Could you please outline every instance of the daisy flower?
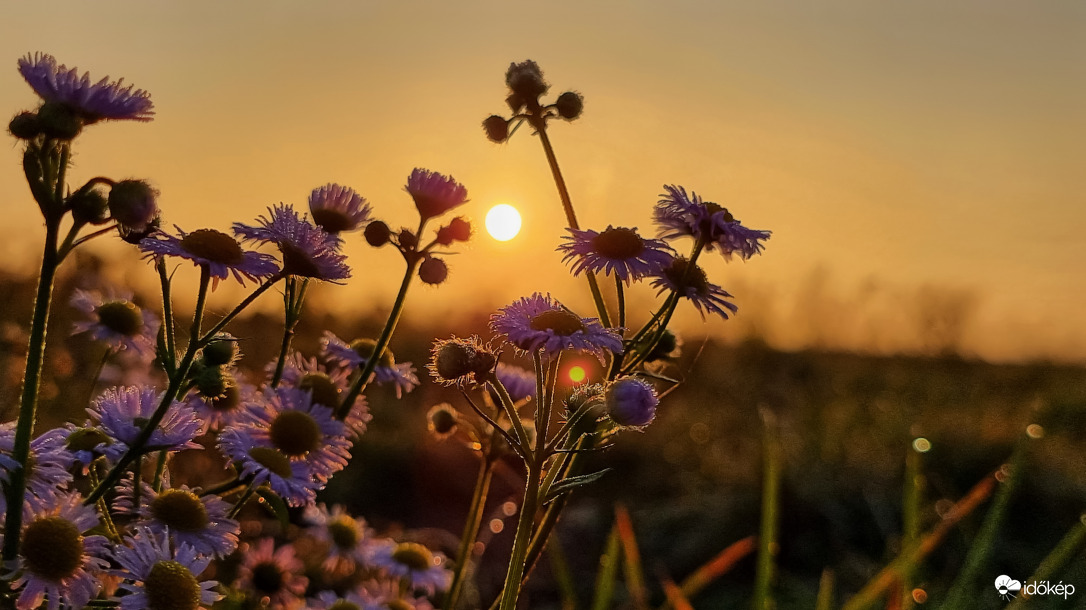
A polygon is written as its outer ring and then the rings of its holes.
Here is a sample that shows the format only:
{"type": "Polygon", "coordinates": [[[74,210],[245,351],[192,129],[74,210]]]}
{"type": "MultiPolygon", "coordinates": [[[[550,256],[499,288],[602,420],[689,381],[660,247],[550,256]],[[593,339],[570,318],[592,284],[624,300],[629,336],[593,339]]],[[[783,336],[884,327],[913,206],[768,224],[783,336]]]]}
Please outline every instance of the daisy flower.
{"type": "Polygon", "coordinates": [[[114,508],[119,514],[137,514],[140,519],[138,524],[153,535],[168,535],[175,546],[186,545],[192,547],[201,556],[226,557],[238,547],[239,522],[227,516],[233,506],[214,494],[199,496],[190,488],[184,485],[156,492],[153,487],[145,482],[141,482],[140,505],[138,511],[133,511],[132,500],[134,496],[131,477],[119,486],[114,508]]]}
{"type": "Polygon", "coordinates": [[[331,183],[313,190],[309,197],[309,205],[314,224],[318,226],[331,235],[359,229],[370,219],[371,208],[365,199],[352,189],[341,185],[331,183]]]}
{"type": "Polygon", "coordinates": [[[256,485],[266,484],[290,506],[305,506],[313,501],[316,491],[324,487],[324,483],[315,478],[308,463],[291,459],[275,448],[258,442],[254,437],[252,429],[245,426],[228,428],[220,434],[218,445],[222,452],[234,466],[241,480],[251,480],[256,485]]]}
{"type": "Polygon", "coordinates": [[[15,606],[20,610],[32,610],[40,607],[48,600],[45,606],[49,610],[65,607],[83,608],[101,589],[99,573],[110,565],[105,558],[109,542],[102,536],[84,534],[100,524],[94,506],[82,506],[82,496],[76,493],[59,496],[55,505],[27,512],[21,534],[20,550],[15,571],[16,577],[11,584],[13,590],[22,589],[15,606]]]}
{"type": "MultiPolygon", "coordinates": [[[[139,436],[142,428],[151,417],[159,405],[162,397],[152,386],[131,386],[106,389],[87,411],[100,429],[115,441],[104,448],[103,453],[112,461],[122,456],[139,436]]],[[[144,447],[173,451],[202,448],[193,441],[203,426],[194,412],[188,405],[174,401],[144,447]]]]}
{"type": "Polygon", "coordinates": [[[251,411],[244,425],[256,443],[273,448],[292,461],[305,461],[314,476],[323,480],[345,467],[350,457],[351,442],[348,438],[349,430],[345,423],[335,419],[332,408],[314,403],[309,392],[295,388],[282,386],[264,391],[262,408],[251,411]]]}
{"type": "Polygon", "coordinates": [[[300,606],[308,581],[303,575],[304,565],[295,555],[294,547],[286,544],[275,551],[273,538],[265,538],[247,548],[243,555],[244,559],[240,567],[240,587],[254,593],[262,603],[276,609],[295,608],[300,606]]]}
{"type": "Polygon", "coordinates": [[[453,209],[467,202],[467,192],[465,187],[457,182],[450,176],[420,168],[415,168],[409,177],[405,188],[412,197],[422,220],[440,216],[453,209]]]}
{"type": "Polygon", "coordinates": [[[240,284],[246,279],[255,281],[275,275],[278,271],[278,267],[273,257],[253,251],[244,251],[237,240],[226,234],[213,229],[201,229],[188,233],[175,226],[180,237],[176,237],[163,232],[158,232],[140,241],[139,248],[150,256],[174,256],[190,260],[196,265],[206,268],[215,281],[228,278],[231,273],[240,284]]]}
{"type": "Polygon", "coordinates": [[[672,263],[658,274],[652,282],[653,286],[659,288],[658,294],[670,291],[690,300],[703,318],[707,312],[719,314],[725,319],[729,318],[728,311],[734,314],[738,307],[725,299],[733,297],[720,287],[709,282],[704,271],[697,264],[691,266],[685,257],[679,256],[673,259],[672,263]]]}
{"type": "Polygon", "coordinates": [[[233,230],[236,235],[244,240],[277,245],[282,253],[283,269],[284,274],[336,282],[350,278],[350,269],[344,262],[346,257],[338,252],[339,239],[298,215],[292,206],[281,204],[268,210],[270,215],[258,217],[259,226],[252,226],[234,222],[233,230]]]}
{"type": "MultiPolygon", "coordinates": [[[[53,429],[31,441],[26,477],[26,490],[25,501],[30,508],[37,509],[55,504],[73,478],[69,471],[75,457],[67,450],[66,431],[62,429],[53,429]]],[[[0,480],[8,481],[10,472],[19,465],[10,455],[14,448],[14,429],[10,424],[0,427],[0,462],[0,480]]],[[[0,513],[7,512],[6,493],[0,499],[0,513]]]]}
{"type": "MultiPolygon", "coordinates": [[[[376,348],[376,342],[370,339],[357,339],[348,344],[329,331],[325,331],[321,341],[322,354],[349,367],[360,368],[364,367],[376,348]]],[[[414,389],[420,383],[411,363],[396,363],[392,350],[386,347],[373,373],[373,379],[379,384],[392,383],[396,388],[397,398],[414,389]]]]}
{"type": "Polygon", "coordinates": [[[209,397],[197,392],[190,393],[185,402],[196,413],[199,420],[203,425],[201,433],[220,430],[245,418],[247,413],[251,410],[259,408],[260,404],[256,388],[252,385],[231,375],[223,391],[219,396],[209,397]]]}
{"type": "Polygon", "coordinates": [[[412,542],[395,543],[387,540],[373,551],[373,564],[384,569],[390,577],[406,579],[412,589],[422,589],[433,595],[439,590],[447,590],[452,581],[452,572],[444,566],[445,560],[442,555],[433,553],[424,545],[412,542]]]}
{"type": "Polygon", "coordinates": [[[127,539],[130,546],[119,545],[116,549],[114,556],[121,569],[114,572],[124,578],[120,586],[129,593],[120,597],[120,609],[125,610],[196,610],[209,607],[223,596],[212,590],[219,584],[215,581],[199,581],[198,577],[211,562],[211,557],[203,557],[191,546],[184,543],[171,547],[169,537],[164,533],[157,533],[148,528],[137,527],[135,536],[127,539]]]}
{"type": "Polygon", "coordinates": [[[92,318],[75,322],[72,334],[89,333],[92,339],[103,342],[113,351],[131,350],[141,356],[153,356],[155,348],[155,341],[160,324],[154,315],[133,303],[130,294],[104,296],[100,293],[75,289],[70,305],[92,318]]]}
{"type": "MultiPolygon", "coordinates": [[[[288,356],[285,362],[282,375],[282,381],[284,385],[297,388],[310,394],[314,404],[324,406],[335,410],[339,405],[343,396],[349,389],[349,370],[339,366],[328,366],[319,362],[314,358],[306,358],[297,352],[288,356]]],[[[364,396],[359,395],[345,421],[353,434],[360,435],[365,431],[366,425],[371,419],[364,396]]],[[[271,376],[277,363],[273,362],[265,368],[271,376]]]]}
{"type": "Polygon", "coordinates": [[[749,229],[736,220],[727,209],[715,203],[704,201],[695,193],[688,194],[682,186],[664,185],[665,192],[654,209],[654,218],[660,227],[660,236],[666,239],[687,236],[706,240],[705,248],[709,251],[718,248],[727,259],[736,254],[747,260],[764,249],[762,242],[770,237],[771,232],[749,229]]]}
{"type": "Polygon", "coordinates": [[[151,121],[154,114],[150,94],[131,85],[123,87],[123,79],[110,83],[107,76],[93,85],[88,72],[80,76],[76,68],[69,69],[63,65],[58,65],[56,59],[49,54],[35,53],[18,60],[18,69],[26,81],[44,101],[64,104],[74,109],[89,123],[104,119],[151,121]]]}
{"type": "Polygon", "coordinates": [[[303,518],[312,525],[306,531],[316,539],[326,543],[328,547],[327,556],[322,565],[328,571],[335,573],[354,570],[356,566],[366,563],[371,547],[372,532],[366,526],[364,520],[352,518],[342,506],[336,506],[329,512],[325,505],[321,504],[307,509],[303,518]]]}
{"type": "Polygon", "coordinates": [[[633,280],[637,280],[652,273],[668,263],[672,257],[669,246],[663,241],[643,238],[633,229],[622,227],[609,226],[603,231],[568,229],[572,235],[563,237],[568,241],[557,248],[565,254],[563,262],[572,262],[572,274],[579,275],[586,271],[614,275],[628,285],[633,280]]]}
{"type": "Polygon", "coordinates": [[[562,350],[571,349],[592,353],[603,362],[606,351],[622,353],[622,340],[617,330],[604,328],[596,318],[581,318],[550,297],[536,293],[531,296],[520,299],[491,316],[490,325],[494,331],[503,335],[523,353],[533,353],[542,349],[547,357],[557,356],[562,350]]]}

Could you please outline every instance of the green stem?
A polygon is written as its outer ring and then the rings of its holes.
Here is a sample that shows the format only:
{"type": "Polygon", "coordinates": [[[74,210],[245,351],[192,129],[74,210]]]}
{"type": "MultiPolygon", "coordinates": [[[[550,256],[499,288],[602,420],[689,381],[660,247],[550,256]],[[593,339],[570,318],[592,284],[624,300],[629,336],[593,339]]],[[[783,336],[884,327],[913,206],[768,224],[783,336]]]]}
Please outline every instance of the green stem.
{"type": "Polygon", "coordinates": [[[156,269],[159,275],[162,299],[163,317],[163,323],[165,330],[166,346],[169,353],[162,356],[170,358],[168,363],[164,362],[168,372],[172,373],[176,366],[176,344],[175,321],[173,316],[172,307],[171,280],[166,269],[165,259],[161,257],[156,260],[156,269]]]}
{"type": "MultiPolygon", "coordinates": [[[[574,210],[571,199],[554,151],[546,130],[546,119],[541,116],[532,116],[529,120],[539,136],[544,149],[551,172],[559,193],[569,228],[574,229],[580,229],[574,210]]],[[[585,273],[600,320],[604,326],[611,327],[610,319],[603,296],[594,273],[590,270],[585,273]]]]}
{"type": "Polygon", "coordinates": [[[238,477],[234,477],[234,478],[201,490],[198,495],[202,497],[209,495],[226,495],[226,492],[230,492],[243,484],[238,477]]]}
{"type": "MultiPolygon", "coordinates": [[[[472,550],[480,529],[483,518],[483,513],[493,475],[495,461],[487,454],[481,463],[466,521],[458,550],[457,564],[453,580],[443,606],[444,610],[453,610],[459,598],[471,564],[472,550]]],[[[492,439],[491,447],[496,444],[496,439],[492,439]]]]}
{"type": "Polygon", "coordinates": [[[364,391],[391,338],[401,316],[406,300],[407,293],[420,259],[411,257],[407,259],[407,267],[391,311],[381,334],[377,340],[372,354],[367,360],[360,375],[355,380],[336,413],[336,418],[342,420],[346,418],[359,395],[364,391]]]}
{"type": "Polygon", "coordinates": [[[528,465],[528,471],[524,499],[520,508],[521,511],[507,574],[501,595],[500,610],[515,610],[521,586],[522,576],[525,572],[526,558],[537,507],[539,487],[541,476],[541,467],[537,464],[533,463],[528,465]]]}
{"type": "Polygon", "coordinates": [[[26,487],[26,468],[30,455],[30,443],[35,422],[39,388],[44,360],[46,333],[53,292],[53,287],[58,264],[57,247],[60,219],[52,216],[46,216],[46,237],[28,344],[19,414],[11,456],[20,466],[11,471],[7,491],[7,511],[4,543],[2,556],[5,561],[12,561],[17,557],[23,516],[22,508],[26,487]]]}
{"type": "Polygon", "coordinates": [[[624,291],[624,283],[617,273],[615,274],[618,316],[617,328],[625,328],[626,320],[626,307],[624,291]]]}
{"type": "Polygon", "coordinates": [[[244,506],[256,491],[257,487],[254,481],[248,485],[245,491],[234,506],[232,508],[228,514],[228,518],[235,519],[244,506]]]}
{"type": "Polygon", "coordinates": [[[198,346],[204,346],[210,341],[257,298],[269,289],[277,282],[286,276],[281,273],[267,279],[267,280],[251,293],[208,331],[199,337],[198,346]]]}
{"type": "Polygon", "coordinates": [[[287,280],[286,289],[284,293],[284,331],[279,355],[275,371],[270,384],[272,388],[277,387],[281,381],[287,355],[289,351],[295,328],[300,318],[300,312],[304,298],[306,284],[298,285],[296,278],[290,276],[287,280]]]}
{"type": "Polygon", "coordinates": [[[168,450],[161,450],[157,459],[156,468],[152,484],[153,489],[157,493],[161,493],[164,482],[164,475],[167,463],[168,455],[168,450]]]}

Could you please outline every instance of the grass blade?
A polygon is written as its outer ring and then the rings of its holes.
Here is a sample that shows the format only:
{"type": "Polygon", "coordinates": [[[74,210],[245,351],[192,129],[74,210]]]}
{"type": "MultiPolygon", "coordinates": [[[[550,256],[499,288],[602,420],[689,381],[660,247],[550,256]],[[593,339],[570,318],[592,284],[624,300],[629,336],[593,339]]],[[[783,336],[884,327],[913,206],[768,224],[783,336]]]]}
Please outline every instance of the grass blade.
{"type": "Polygon", "coordinates": [[[672,579],[663,573],[660,578],[665,594],[667,598],[668,606],[676,610],[693,610],[693,607],[680,588],[676,585],[672,579]]]}
{"type": "MultiPolygon", "coordinates": [[[[924,480],[921,470],[921,455],[931,447],[925,439],[915,439],[907,451],[905,462],[905,472],[903,490],[903,528],[901,548],[908,548],[915,545],[920,536],[920,519],[924,480]]],[[[901,574],[898,609],[907,610],[914,605],[912,594],[914,586],[914,565],[906,566],[901,574]]]]}
{"type": "Polygon", "coordinates": [[[731,570],[739,561],[752,553],[757,547],[755,536],[749,536],[733,543],[682,581],[680,588],[684,596],[688,598],[693,597],[718,578],[731,570]]]}
{"type": "Polygon", "coordinates": [[[610,608],[617,576],[621,550],[617,527],[613,527],[608,537],[603,554],[600,559],[600,569],[597,577],[592,610],[606,610],[610,608]]]}
{"type": "Polygon", "coordinates": [[[816,606],[816,610],[832,610],[834,603],[835,574],[831,568],[825,568],[822,573],[820,580],[816,606]]]}
{"type": "Polygon", "coordinates": [[[638,610],[644,610],[648,608],[644,577],[637,543],[631,519],[628,511],[624,505],[620,504],[615,507],[615,525],[622,547],[624,560],[623,564],[626,583],[634,608],[638,610]]]}
{"type": "Polygon", "coordinates": [[[775,417],[769,410],[762,408],[761,413],[764,427],[763,442],[763,467],[761,523],[758,547],[758,558],[753,606],[754,610],[769,610],[774,607],[773,586],[776,571],[775,558],[778,548],[777,535],[778,531],[780,484],[782,469],[780,448],[775,417]]]}
{"type": "Polygon", "coordinates": [[[577,594],[573,576],[563,549],[557,536],[552,536],[548,543],[546,550],[557,586],[562,598],[562,610],[575,610],[578,606],[577,594]]]}
{"type": "MultiPolygon", "coordinates": [[[[1066,564],[1077,557],[1079,553],[1086,549],[1086,513],[1080,516],[1080,522],[1073,527],[1041,563],[1031,577],[1022,583],[1051,580],[1061,571],[1066,564]]],[[[1006,610],[1016,609],[1022,607],[1028,598],[1023,591],[1007,606],[1006,610]]]]}

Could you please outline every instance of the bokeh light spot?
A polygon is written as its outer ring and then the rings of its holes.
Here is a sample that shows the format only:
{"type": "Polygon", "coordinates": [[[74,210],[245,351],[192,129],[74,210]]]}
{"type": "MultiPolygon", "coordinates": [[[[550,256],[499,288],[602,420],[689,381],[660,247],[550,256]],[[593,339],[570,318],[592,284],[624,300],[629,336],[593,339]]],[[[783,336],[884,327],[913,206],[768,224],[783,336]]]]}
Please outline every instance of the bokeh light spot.
{"type": "Polygon", "coordinates": [[[915,439],[912,444],[914,450],[920,453],[925,453],[929,451],[932,447],[931,441],[925,438],[921,437],[915,439]]]}
{"type": "Polygon", "coordinates": [[[504,522],[500,519],[495,518],[490,521],[489,526],[490,531],[495,534],[500,533],[504,528],[504,522]]]}
{"type": "Polygon", "coordinates": [[[586,372],[584,368],[580,366],[573,366],[569,371],[569,377],[572,382],[576,383],[580,383],[584,381],[587,376],[586,372]]]}
{"type": "Polygon", "coordinates": [[[493,238],[499,241],[508,241],[514,238],[519,232],[521,228],[522,222],[520,214],[514,207],[508,204],[500,204],[491,208],[488,212],[485,218],[485,225],[488,232],[493,238]]]}

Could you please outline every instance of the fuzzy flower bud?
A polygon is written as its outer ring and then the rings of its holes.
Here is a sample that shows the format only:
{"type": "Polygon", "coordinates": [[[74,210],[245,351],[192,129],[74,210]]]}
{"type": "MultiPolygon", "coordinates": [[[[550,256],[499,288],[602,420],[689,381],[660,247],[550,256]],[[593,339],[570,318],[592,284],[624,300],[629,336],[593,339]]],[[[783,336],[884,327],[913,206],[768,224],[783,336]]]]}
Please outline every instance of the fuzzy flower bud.
{"type": "Polygon", "coordinates": [[[138,232],[145,231],[158,215],[158,209],[156,201],[158,193],[146,182],[139,180],[124,180],[113,185],[108,198],[108,205],[111,216],[119,225],[129,231],[138,232]]]}
{"type": "Polygon", "coordinates": [[[441,439],[447,438],[456,432],[458,421],[458,414],[449,403],[442,403],[436,405],[429,410],[427,417],[429,430],[436,438],[441,439]]]}
{"type": "Polygon", "coordinates": [[[483,383],[497,363],[497,356],[488,345],[483,345],[476,336],[467,339],[455,338],[437,341],[431,351],[431,359],[427,367],[438,382],[447,385],[451,385],[463,382],[483,383]]]}
{"type": "Polygon", "coordinates": [[[509,136],[508,122],[504,117],[497,115],[492,115],[483,121],[482,125],[489,139],[494,142],[499,143],[506,141],[509,136]]]}
{"type": "Polygon", "coordinates": [[[30,112],[23,112],[16,115],[9,124],[9,131],[14,137],[24,140],[30,140],[35,138],[43,131],[37,114],[30,112]]]}
{"type": "Polygon", "coordinates": [[[390,240],[391,232],[387,224],[378,220],[368,224],[364,230],[363,235],[368,244],[374,247],[380,247],[386,245],[390,240]]]}
{"type": "Polygon", "coordinates": [[[440,228],[437,233],[435,242],[443,246],[448,246],[457,241],[468,242],[472,233],[471,223],[462,217],[456,217],[451,220],[449,224],[440,228]]]}
{"type": "Polygon", "coordinates": [[[559,96],[555,104],[556,109],[561,117],[566,120],[571,121],[579,117],[583,110],[583,96],[577,92],[567,91],[559,96]]]}
{"type": "Polygon", "coordinates": [[[92,188],[85,190],[80,190],[72,194],[67,202],[72,211],[74,221],[78,223],[85,223],[97,225],[103,224],[109,220],[108,202],[106,197],[97,189],[92,188]]]}
{"type": "Polygon", "coordinates": [[[544,79],[540,68],[532,59],[519,63],[512,63],[506,73],[506,83],[511,91],[525,101],[525,103],[537,102],[539,97],[547,92],[549,86],[544,79]]]}
{"type": "Polygon", "coordinates": [[[420,265],[418,272],[420,278],[424,283],[432,285],[438,285],[444,282],[448,276],[448,267],[442,260],[437,258],[428,256],[420,265]]]}
{"type": "Polygon", "coordinates": [[[47,137],[62,140],[70,140],[78,136],[84,125],[83,121],[73,108],[65,104],[48,102],[38,110],[38,120],[41,130],[47,137]]]}
{"type": "Polygon", "coordinates": [[[193,379],[194,385],[201,395],[211,398],[217,398],[223,396],[231,382],[231,376],[224,372],[222,368],[217,366],[200,366],[195,372],[193,379]]]}
{"type": "Polygon", "coordinates": [[[604,397],[606,412],[614,422],[620,426],[630,428],[643,428],[653,421],[659,400],[655,390],[651,384],[633,377],[626,377],[616,381],[609,386],[604,397]]]}
{"type": "Polygon", "coordinates": [[[228,334],[223,333],[215,337],[202,351],[202,359],[205,364],[212,366],[221,366],[233,363],[239,355],[239,351],[237,342],[235,338],[228,334]]]}
{"type": "Polygon", "coordinates": [[[123,225],[119,227],[120,237],[126,242],[135,245],[137,245],[146,237],[157,231],[161,225],[161,216],[157,215],[148,223],[147,227],[142,230],[138,230],[126,229],[123,225]]]}

